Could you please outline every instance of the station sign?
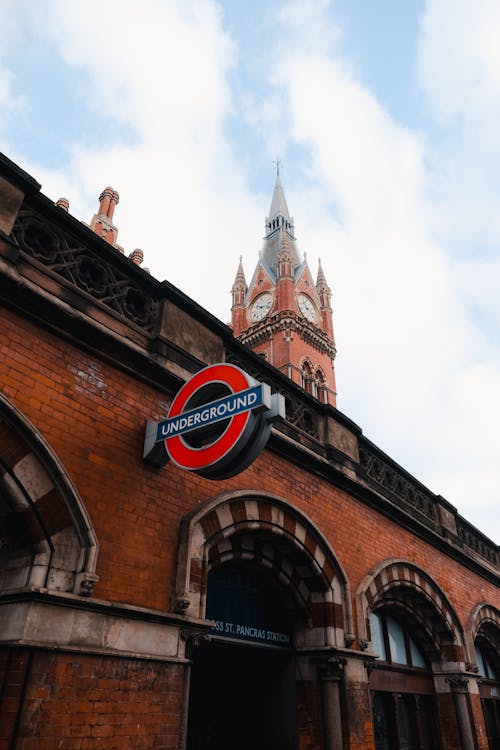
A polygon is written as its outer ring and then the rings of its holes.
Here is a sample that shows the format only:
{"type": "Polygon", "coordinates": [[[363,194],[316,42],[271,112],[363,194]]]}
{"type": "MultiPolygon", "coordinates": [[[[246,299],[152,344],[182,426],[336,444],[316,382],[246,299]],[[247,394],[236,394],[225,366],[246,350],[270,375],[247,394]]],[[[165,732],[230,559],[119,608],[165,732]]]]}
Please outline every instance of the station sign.
{"type": "Polygon", "coordinates": [[[292,632],[293,610],[286,606],[283,591],[270,571],[240,565],[234,562],[212,568],[208,575],[206,610],[206,618],[215,622],[210,636],[225,640],[229,639],[282,648],[289,648],[293,645],[292,632]]]}
{"type": "Polygon", "coordinates": [[[272,394],[269,385],[257,381],[237,366],[225,362],[206,367],[194,375],[179,391],[172,402],[166,419],[161,422],[147,421],[143,456],[145,461],[153,465],[162,466],[169,460],[181,468],[211,479],[225,479],[238,474],[250,465],[264,448],[269,438],[273,423],[280,417],[285,417],[284,398],[281,394],[272,394]]]}

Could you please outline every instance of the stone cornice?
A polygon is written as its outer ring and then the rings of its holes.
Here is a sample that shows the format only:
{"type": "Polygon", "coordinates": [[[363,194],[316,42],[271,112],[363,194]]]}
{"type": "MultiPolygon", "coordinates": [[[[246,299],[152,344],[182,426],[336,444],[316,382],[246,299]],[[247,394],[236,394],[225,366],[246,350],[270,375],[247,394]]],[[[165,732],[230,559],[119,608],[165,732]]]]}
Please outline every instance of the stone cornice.
{"type": "Polygon", "coordinates": [[[326,353],[331,359],[335,359],[336,351],[335,345],[322,330],[293,311],[281,311],[259,322],[242,332],[238,337],[241,342],[250,348],[271,339],[273,335],[280,332],[289,331],[299,334],[302,339],[322,353],[326,353]]]}
{"type": "Polygon", "coordinates": [[[213,624],[209,621],[131,605],[118,604],[107,601],[47,590],[30,588],[0,594],[0,645],[55,649],[74,652],[111,655],[127,658],[185,662],[183,633],[195,633],[203,636],[210,632],[213,624]]]}

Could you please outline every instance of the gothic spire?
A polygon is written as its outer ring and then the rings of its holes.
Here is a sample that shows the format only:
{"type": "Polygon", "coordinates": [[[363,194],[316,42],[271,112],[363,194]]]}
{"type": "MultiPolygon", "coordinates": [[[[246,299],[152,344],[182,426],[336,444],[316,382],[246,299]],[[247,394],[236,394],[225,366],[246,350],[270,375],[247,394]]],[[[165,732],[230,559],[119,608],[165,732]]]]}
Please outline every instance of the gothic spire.
{"type": "Polygon", "coordinates": [[[316,284],[318,291],[321,289],[328,289],[328,285],[324,273],[321,262],[321,259],[319,259],[318,264],[318,272],[316,284]]]}
{"type": "Polygon", "coordinates": [[[239,288],[243,288],[246,292],[247,286],[244,271],[242,263],[242,256],[240,255],[239,259],[239,263],[234,283],[232,289],[239,288]]]}
{"type": "Polygon", "coordinates": [[[289,211],[280,178],[279,171],[279,159],[277,162],[277,171],[275,184],[268,218],[272,220],[278,216],[282,216],[286,219],[290,219],[289,211]]]}
{"type": "Polygon", "coordinates": [[[283,238],[287,238],[294,270],[300,265],[300,261],[294,233],[294,224],[289,212],[279,172],[279,161],[278,159],[276,179],[269,214],[266,218],[264,244],[261,256],[261,263],[266,267],[272,276],[276,277],[277,267],[277,257],[283,242],[283,238]]]}
{"type": "Polygon", "coordinates": [[[331,290],[327,283],[325,275],[322,266],[321,261],[319,258],[318,267],[318,272],[316,284],[316,289],[321,302],[322,308],[330,308],[331,290]]]}

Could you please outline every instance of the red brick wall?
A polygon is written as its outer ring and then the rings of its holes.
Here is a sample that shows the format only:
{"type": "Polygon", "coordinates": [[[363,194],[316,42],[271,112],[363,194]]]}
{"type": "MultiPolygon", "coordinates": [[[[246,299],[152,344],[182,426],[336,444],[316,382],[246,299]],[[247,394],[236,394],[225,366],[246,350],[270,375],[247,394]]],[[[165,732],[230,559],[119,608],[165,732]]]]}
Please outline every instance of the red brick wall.
{"type": "Polygon", "coordinates": [[[471,709],[476,732],[477,744],[477,750],[489,750],[489,745],[486,730],[483,711],[481,703],[481,697],[477,694],[470,695],[471,709]]]}
{"type": "Polygon", "coordinates": [[[359,683],[349,682],[346,687],[346,692],[344,709],[349,729],[349,746],[350,750],[372,750],[374,747],[373,725],[371,719],[371,704],[369,687],[367,683],[359,683]]]}
{"type": "MultiPolygon", "coordinates": [[[[251,489],[274,493],[297,507],[316,524],[332,548],[349,579],[353,595],[370,568],[387,558],[400,557],[409,560],[429,573],[448,596],[464,627],[471,611],[478,602],[498,602],[498,589],[397,525],[321,479],[267,451],[239,477],[213,483],[169,466],[153,470],[141,461],[145,419],[160,419],[167,395],[28,322],[6,311],[0,331],[0,388],[42,434],[59,457],[81,495],[94,526],[100,544],[97,571],[100,579],[93,594],[97,597],[165,610],[172,606],[180,518],[206,499],[228,490],[251,489]]],[[[22,750],[46,750],[54,748],[175,748],[180,712],[182,667],[162,663],[35,652],[28,680],[20,734],[22,750]]],[[[319,706],[308,685],[299,686],[299,733],[301,750],[319,746],[319,706]]],[[[15,650],[6,685],[4,709],[13,721],[27,652],[15,650]]],[[[366,712],[358,718],[351,716],[351,748],[370,748],[372,740],[366,712]]],[[[447,737],[453,737],[451,697],[440,697],[440,715],[447,737]]],[[[0,749],[6,748],[9,721],[5,723],[0,749]]],[[[355,696],[349,695],[350,715],[355,696]]]]}
{"type": "Polygon", "coordinates": [[[142,749],[171,750],[178,748],[178,739],[183,673],[182,665],[140,660],[129,660],[118,658],[15,649],[9,655],[5,650],[1,655],[0,686],[3,686],[3,700],[0,711],[0,750],[8,750],[14,730],[17,750],[78,750],[104,748],[108,750],[142,749]],[[15,723],[19,708],[21,718],[16,732],[15,723]]]}
{"type": "Polygon", "coordinates": [[[221,482],[210,482],[168,465],[162,469],[151,469],[141,461],[145,419],[158,418],[165,411],[161,404],[167,396],[108,364],[104,363],[7,312],[0,334],[0,389],[27,416],[55,450],[80,493],[94,525],[100,545],[97,573],[101,576],[94,593],[98,597],[161,609],[170,609],[175,571],[179,519],[205,499],[230,489],[262,489],[279,495],[303,511],[321,529],[348,576],[353,594],[370,567],[389,557],[402,557],[425,569],[446,593],[464,625],[474,605],[481,601],[497,602],[498,589],[399,526],[339,490],[268,451],[241,475],[221,482]]]}
{"type": "Polygon", "coordinates": [[[321,728],[322,726],[321,703],[319,699],[320,688],[319,684],[309,681],[299,680],[297,683],[297,724],[298,746],[299,750],[315,750],[323,745],[321,728]]]}

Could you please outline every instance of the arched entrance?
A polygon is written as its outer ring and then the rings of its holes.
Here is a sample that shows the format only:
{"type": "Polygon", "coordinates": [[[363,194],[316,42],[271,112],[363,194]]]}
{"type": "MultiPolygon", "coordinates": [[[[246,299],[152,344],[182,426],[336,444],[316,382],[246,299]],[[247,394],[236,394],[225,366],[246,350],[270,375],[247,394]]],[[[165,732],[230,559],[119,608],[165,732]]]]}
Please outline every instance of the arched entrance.
{"type": "Polygon", "coordinates": [[[201,646],[194,655],[191,679],[188,750],[231,750],[236,746],[241,750],[257,748],[291,750],[296,747],[296,668],[293,649],[293,632],[299,625],[301,613],[286,588],[278,582],[272,572],[245,561],[234,561],[218,566],[208,574],[207,617],[216,623],[210,642],[201,646]]]}
{"type": "Polygon", "coordinates": [[[177,608],[189,615],[214,621],[209,643],[202,644],[191,654],[192,664],[187,739],[188,750],[266,748],[293,750],[301,744],[301,735],[318,732],[315,744],[322,744],[320,720],[311,731],[310,716],[313,701],[318,705],[317,685],[311,689],[311,656],[318,651],[331,651],[349,640],[353,628],[345,576],[327,544],[313,524],[301,513],[280,499],[255,491],[221,496],[207,503],[183,521],[177,583],[177,608]]]}

